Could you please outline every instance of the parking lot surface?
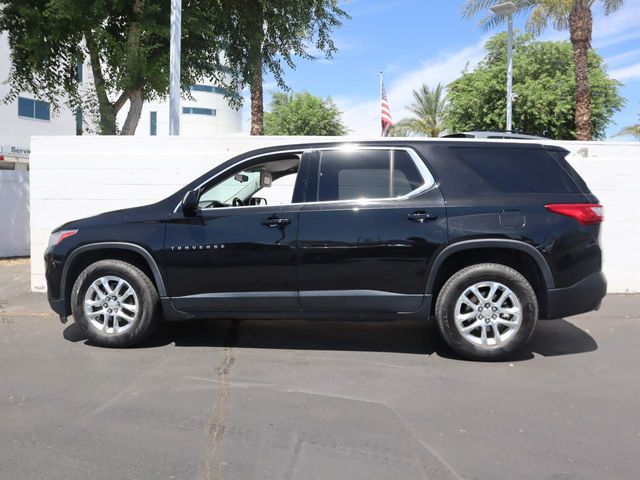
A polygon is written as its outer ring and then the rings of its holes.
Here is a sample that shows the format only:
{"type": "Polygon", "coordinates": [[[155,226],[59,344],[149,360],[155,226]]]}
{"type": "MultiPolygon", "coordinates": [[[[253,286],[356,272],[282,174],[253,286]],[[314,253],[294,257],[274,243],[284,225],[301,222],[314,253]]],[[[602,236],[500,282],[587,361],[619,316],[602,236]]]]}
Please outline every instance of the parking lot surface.
{"type": "Polygon", "coordinates": [[[509,363],[476,363],[456,359],[428,325],[416,323],[355,323],[284,321],[205,321],[167,325],[143,347],[123,350],[105,349],[91,345],[72,321],[63,326],[48,308],[45,295],[28,292],[29,263],[25,260],[0,261],[0,479],[204,478],[215,479],[638,479],[640,462],[640,296],[608,296],[600,311],[563,320],[541,322],[525,352],[509,363]]]}

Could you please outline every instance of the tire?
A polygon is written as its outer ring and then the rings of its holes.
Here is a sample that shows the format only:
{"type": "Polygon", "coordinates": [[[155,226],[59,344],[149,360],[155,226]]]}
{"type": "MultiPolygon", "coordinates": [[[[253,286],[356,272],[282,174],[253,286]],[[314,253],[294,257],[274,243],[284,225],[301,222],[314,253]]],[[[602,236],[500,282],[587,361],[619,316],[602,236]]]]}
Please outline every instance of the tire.
{"type": "Polygon", "coordinates": [[[504,265],[491,263],[471,265],[459,271],[449,278],[442,288],[438,296],[435,309],[436,321],[441,335],[448,345],[460,356],[472,360],[494,361],[507,359],[520,349],[530,338],[535,328],[538,318],[538,302],[534,291],[529,282],[517,271],[504,265]]]}
{"type": "Polygon", "coordinates": [[[142,343],[153,331],[159,322],[159,298],[156,288],[146,274],[132,264],[118,260],[102,260],[89,265],[77,278],[71,291],[71,307],[74,320],[84,331],[92,342],[98,345],[108,347],[129,347],[142,343]]]}

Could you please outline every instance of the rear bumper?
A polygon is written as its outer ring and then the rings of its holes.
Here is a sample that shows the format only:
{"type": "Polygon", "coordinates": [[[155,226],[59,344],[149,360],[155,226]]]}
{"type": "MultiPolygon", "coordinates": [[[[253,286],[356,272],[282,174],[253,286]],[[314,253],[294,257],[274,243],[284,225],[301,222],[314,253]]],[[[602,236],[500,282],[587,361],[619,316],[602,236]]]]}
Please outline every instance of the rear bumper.
{"type": "Polygon", "coordinates": [[[546,312],[543,318],[552,319],[566,317],[583,313],[598,309],[607,291],[607,284],[606,279],[602,271],[598,271],[588,276],[573,285],[569,287],[552,289],[548,290],[546,312]]]}

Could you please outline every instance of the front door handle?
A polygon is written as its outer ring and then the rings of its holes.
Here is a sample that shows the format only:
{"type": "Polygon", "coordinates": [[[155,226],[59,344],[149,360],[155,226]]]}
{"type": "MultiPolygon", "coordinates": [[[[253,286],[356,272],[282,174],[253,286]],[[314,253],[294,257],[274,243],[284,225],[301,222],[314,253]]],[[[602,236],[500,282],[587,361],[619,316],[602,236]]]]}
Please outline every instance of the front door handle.
{"type": "Polygon", "coordinates": [[[260,223],[266,226],[273,227],[283,226],[291,223],[290,219],[286,218],[270,218],[260,223]]]}
{"type": "Polygon", "coordinates": [[[433,220],[438,218],[438,215],[433,213],[429,213],[424,211],[418,211],[411,213],[407,216],[408,220],[414,221],[420,223],[424,223],[425,220],[433,220]]]}

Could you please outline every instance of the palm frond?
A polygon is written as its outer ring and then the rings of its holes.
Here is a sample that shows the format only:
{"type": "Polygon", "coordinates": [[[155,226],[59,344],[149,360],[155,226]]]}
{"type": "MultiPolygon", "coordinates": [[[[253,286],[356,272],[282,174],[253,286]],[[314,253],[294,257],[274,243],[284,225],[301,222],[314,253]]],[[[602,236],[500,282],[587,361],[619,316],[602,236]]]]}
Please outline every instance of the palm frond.
{"type": "Polygon", "coordinates": [[[640,140],[640,124],[636,124],[638,125],[634,125],[623,128],[620,132],[615,135],[616,136],[632,136],[640,140]]]}
{"type": "MultiPolygon", "coordinates": [[[[503,2],[505,0],[467,0],[462,8],[462,16],[466,19],[471,19],[480,13],[487,12],[479,21],[479,25],[483,30],[487,31],[497,26],[506,21],[507,17],[503,15],[497,15],[490,12],[490,7],[503,2]]],[[[532,0],[513,0],[517,8],[516,15],[522,14],[535,7],[539,2],[532,0]]]]}
{"type": "Polygon", "coordinates": [[[604,10],[604,15],[608,15],[615,12],[616,11],[620,8],[621,8],[624,3],[624,0],[601,0],[603,4],[604,10]]]}
{"type": "Polygon", "coordinates": [[[396,124],[391,133],[395,136],[420,136],[437,137],[444,131],[443,122],[447,106],[445,87],[439,83],[434,89],[430,89],[425,83],[421,87],[413,91],[413,102],[407,108],[415,117],[403,119],[396,124]]]}

